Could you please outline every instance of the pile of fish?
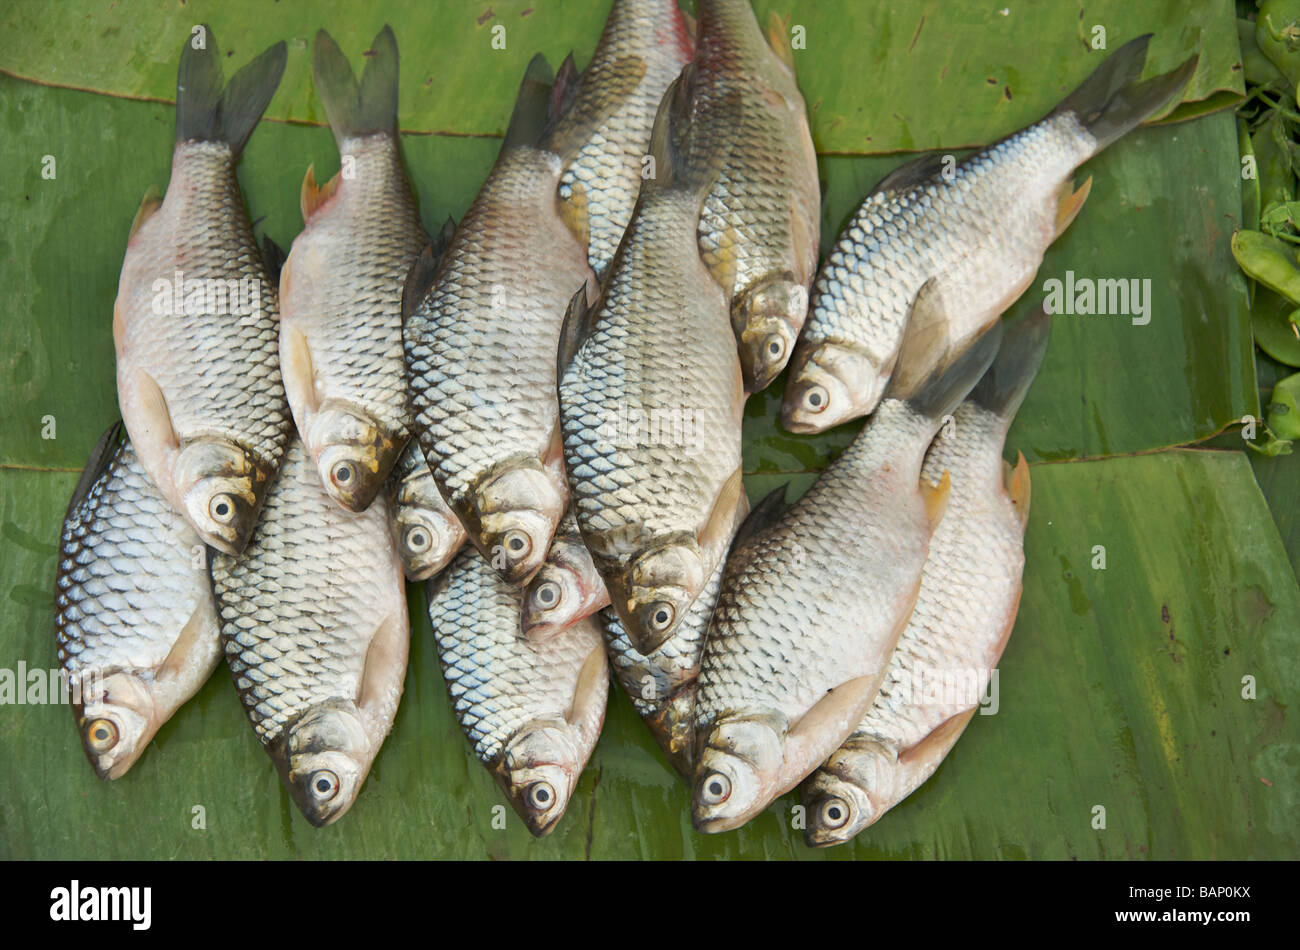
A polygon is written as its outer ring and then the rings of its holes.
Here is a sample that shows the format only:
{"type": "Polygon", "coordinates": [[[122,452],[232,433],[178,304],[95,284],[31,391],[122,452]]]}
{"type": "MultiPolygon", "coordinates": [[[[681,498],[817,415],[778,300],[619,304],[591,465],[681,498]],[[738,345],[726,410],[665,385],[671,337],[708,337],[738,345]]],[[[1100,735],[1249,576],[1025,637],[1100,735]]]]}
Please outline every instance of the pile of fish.
{"type": "Polygon", "coordinates": [[[914,687],[930,671],[981,670],[980,693],[1005,646],[1018,609],[1030,491],[1028,465],[1003,462],[1003,440],[1048,345],[1046,315],[1001,323],[1089,192],[1070,183],[1075,168],[1179,95],[1196,62],[1143,82],[1147,36],[1125,45],[1044,119],[947,169],[930,157],[899,168],[866,197],[817,272],[820,195],[812,139],[782,22],[761,31],[747,0],[697,0],[694,22],[671,0],[617,0],[586,71],[535,58],[525,73],[499,156],[464,219],[427,234],[402,162],[397,127],[398,47],[387,26],[371,44],[360,79],[324,30],[312,45],[313,78],[340,153],[342,173],[321,186],[309,167],[300,193],[304,226],[287,255],[256,238],[234,171],[241,151],[280,82],[287,51],[280,42],[224,81],[216,38],[206,28],[181,51],[172,177],[165,197],[147,196],[132,226],[113,314],[121,419],[98,444],[67,509],[57,581],[58,644],[84,749],[99,776],[118,779],[225,656],[251,727],[312,824],[336,821],[355,801],[401,702],[409,642],[405,580],[427,582],[427,610],[456,720],[531,832],[546,835],[562,817],[601,732],[611,671],[690,790],[693,824],[704,833],[736,828],[800,785],[810,845],[846,842],[930,777],[971,719],[976,697],[920,697],[914,687]],[[781,420],[794,433],[872,417],[792,506],[778,489],[750,510],[742,482],[741,420],[746,401],[789,365],[781,420]]]}

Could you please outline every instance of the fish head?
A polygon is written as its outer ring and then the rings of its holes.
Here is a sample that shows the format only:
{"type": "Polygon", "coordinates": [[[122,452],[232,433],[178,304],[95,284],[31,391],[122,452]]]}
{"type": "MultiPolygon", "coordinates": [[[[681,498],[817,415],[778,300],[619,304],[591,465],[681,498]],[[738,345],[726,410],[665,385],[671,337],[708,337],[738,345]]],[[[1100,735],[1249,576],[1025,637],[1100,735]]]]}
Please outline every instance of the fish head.
{"type": "Polygon", "coordinates": [[[205,439],[187,443],[178,454],[173,475],[187,518],[205,543],[231,556],[240,556],[255,527],[267,486],[274,472],[272,468],[256,462],[244,449],[229,441],[218,439],[205,439]]]}
{"type": "Polygon", "coordinates": [[[568,500],[539,466],[535,467],[514,467],[501,472],[479,487],[476,499],[478,534],[477,542],[481,552],[497,572],[511,584],[522,584],[532,576],[543,563],[556,527],[568,500]]]}
{"type": "Polygon", "coordinates": [[[158,725],[153,695],[144,681],[137,675],[122,670],[104,675],[84,674],[79,677],[81,700],[74,708],[83,748],[97,775],[104,779],[117,779],[127,772],[142,753],[155,733],[158,725]]]}
{"type": "Polygon", "coordinates": [[[739,345],[739,355],[746,392],[755,393],[769,385],[784,368],[789,360],[807,313],[808,291],[792,274],[787,273],[766,279],[746,289],[732,301],[731,318],[739,345]]]}
{"type": "Polygon", "coordinates": [[[874,786],[881,766],[886,765],[879,753],[846,746],[834,754],[829,761],[808,780],[802,792],[807,822],[804,833],[805,843],[811,847],[827,847],[849,841],[878,817],[880,813],[867,790],[874,786]]]}
{"type": "Polygon", "coordinates": [[[326,493],[346,510],[357,512],[364,511],[379,492],[407,441],[406,433],[392,434],[362,413],[335,400],[325,400],[313,418],[303,440],[313,458],[326,493]]]}
{"type": "Polygon", "coordinates": [[[665,642],[685,616],[706,582],[707,574],[697,545],[689,542],[664,544],[637,557],[624,573],[609,575],[609,594],[619,613],[629,640],[641,654],[649,654],[665,642]]]}
{"type": "Polygon", "coordinates": [[[583,763],[568,727],[561,723],[535,723],[520,730],[510,742],[498,767],[498,778],[514,809],[534,836],[542,837],[550,833],[565,812],[583,763]]]}
{"type": "Polygon", "coordinates": [[[316,706],[306,712],[288,731],[283,741],[282,756],[273,756],[282,764],[290,794],[312,826],[322,827],[335,821],[350,808],[369,769],[371,747],[356,707],[345,701],[330,701],[316,706]]]}
{"type": "Polygon", "coordinates": [[[873,410],[883,394],[888,378],[865,351],[855,346],[833,342],[823,342],[806,348],[797,346],[786,387],[781,415],[783,428],[795,433],[818,433],[834,426],[868,414],[873,410]]]}
{"type": "Polygon", "coordinates": [[[578,620],[591,615],[607,601],[605,585],[590,555],[579,538],[558,537],[553,540],[545,562],[533,577],[525,591],[521,611],[521,632],[525,638],[535,641],[543,641],[557,634],[578,620]]]}
{"type": "Polygon", "coordinates": [[[708,833],[730,830],[743,824],[763,809],[775,795],[783,758],[783,729],[768,717],[726,719],[713,724],[698,750],[692,799],[692,822],[697,831],[708,833]]]}
{"type": "Polygon", "coordinates": [[[459,551],[464,541],[464,531],[455,515],[449,509],[432,507],[400,500],[389,506],[388,513],[390,531],[407,579],[414,581],[425,580],[442,570],[459,551]]]}

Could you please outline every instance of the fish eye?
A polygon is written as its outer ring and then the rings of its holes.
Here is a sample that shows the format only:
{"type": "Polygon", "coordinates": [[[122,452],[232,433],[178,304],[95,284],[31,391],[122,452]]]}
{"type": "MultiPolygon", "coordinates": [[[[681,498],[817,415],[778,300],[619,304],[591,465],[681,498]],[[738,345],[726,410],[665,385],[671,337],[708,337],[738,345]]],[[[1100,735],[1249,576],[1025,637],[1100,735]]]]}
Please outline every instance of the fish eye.
{"type": "Polygon", "coordinates": [[[821,823],[827,828],[832,830],[840,828],[847,823],[849,816],[849,810],[846,802],[836,796],[827,800],[820,806],[819,815],[821,823]]]}
{"type": "Polygon", "coordinates": [[[773,359],[778,359],[783,355],[785,348],[785,341],[779,334],[771,334],[766,339],[764,347],[768,356],[773,359]]]}
{"type": "Polygon", "coordinates": [[[804,408],[810,412],[817,413],[824,411],[828,404],[829,400],[828,394],[824,387],[818,385],[814,385],[805,392],[802,401],[804,408]]]}
{"type": "Polygon", "coordinates": [[[667,602],[660,602],[653,605],[649,613],[649,626],[655,632],[662,632],[670,628],[675,618],[676,612],[673,606],[667,602]]]}
{"type": "Polygon", "coordinates": [[[234,519],[235,511],[234,499],[226,493],[220,493],[213,496],[209,505],[209,513],[214,520],[221,524],[228,524],[234,519]]]}
{"type": "Polygon", "coordinates": [[[312,797],[318,802],[327,802],[334,798],[339,789],[339,781],[335,773],[326,769],[321,769],[312,774],[309,781],[309,786],[312,797]]]}
{"type": "Polygon", "coordinates": [[[115,724],[110,720],[102,718],[92,721],[87,730],[88,743],[94,752],[103,753],[112,749],[117,743],[119,739],[119,733],[115,724]]]}
{"type": "Polygon", "coordinates": [[[421,525],[415,525],[408,528],[404,536],[404,543],[408,551],[414,554],[422,554],[429,550],[432,544],[432,539],[429,531],[421,525]]]}
{"type": "Polygon", "coordinates": [[[531,542],[527,534],[521,530],[513,530],[506,534],[504,540],[504,546],[509,555],[516,557],[526,556],[531,547],[531,542]]]}
{"type": "Polygon", "coordinates": [[[341,461],[336,463],[331,469],[330,477],[335,484],[340,487],[348,487],[355,481],[356,475],[355,467],[352,462],[346,461],[341,461]]]}
{"type": "Polygon", "coordinates": [[[731,792],[731,784],[728,778],[720,772],[714,772],[707,776],[702,782],[700,787],[701,799],[705,805],[717,805],[726,801],[731,792]]]}
{"type": "Polygon", "coordinates": [[[553,806],[556,798],[554,790],[550,783],[540,780],[529,787],[527,793],[527,801],[531,807],[540,811],[545,811],[553,806]]]}
{"type": "Polygon", "coordinates": [[[538,586],[533,593],[533,599],[537,606],[547,609],[553,607],[558,603],[560,596],[560,587],[555,581],[546,581],[538,586]]]}

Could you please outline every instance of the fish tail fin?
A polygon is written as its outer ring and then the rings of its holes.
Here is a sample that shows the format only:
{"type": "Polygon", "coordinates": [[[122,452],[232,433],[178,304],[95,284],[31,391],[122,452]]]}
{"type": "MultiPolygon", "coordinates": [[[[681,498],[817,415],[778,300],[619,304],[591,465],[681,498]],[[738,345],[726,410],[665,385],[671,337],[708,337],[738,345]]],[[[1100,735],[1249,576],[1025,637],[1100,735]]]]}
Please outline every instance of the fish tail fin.
{"type": "Polygon", "coordinates": [[[397,44],[391,27],[385,24],[365,53],[366,63],[359,83],[342,49],[325,30],[319,30],[315,36],[312,55],[312,71],[314,87],[322,102],[336,141],[377,133],[395,133],[397,122],[399,63],[397,44]]]}
{"type": "Polygon", "coordinates": [[[530,61],[520,85],[511,119],[501,147],[502,154],[512,148],[523,145],[535,145],[540,142],[547,128],[551,106],[552,95],[556,77],[544,55],[539,53],[530,61]]]}
{"type": "Polygon", "coordinates": [[[176,141],[219,141],[227,143],[236,156],[240,153],[279,85],[285,67],[287,48],[284,41],[274,44],[237,71],[223,87],[221,58],[215,37],[209,27],[202,25],[189,37],[182,51],[178,73],[176,141]]]}
{"type": "MultiPolygon", "coordinates": [[[[708,152],[703,151],[692,129],[693,102],[697,67],[689,62],[671,83],[661,99],[653,126],[649,152],[654,162],[654,180],[657,187],[664,189],[682,189],[696,194],[702,202],[719,175],[729,153],[725,146],[718,146],[719,137],[713,137],[708,152]]],[[[729,105],[723,104],[723,112],[727,111],[729,105]]]]}
{"type": "Polygon", "coordinates": [[[1017,321],[1006,330],[996,357],[982,378],[970,393],[970,400],[989,412],[1009,422],[1016,414],[1041,366],[1050,336],[1051,322],[1049,315],[1042,309],[1017,321]]]}
{"type": "Polygon", "coordinates": [[[985,374],[998,352],[1003,330],[1000,319],[954,358],[941,361],[906,399],[912,410],[929,419],[937,421],[953,411],[985,374]]]}
{"type": "Polygon", "coordinates": [[[1097,141],[1096,151],[1100,151],[1148,118],[1176,100],[1196,69],[1199,57],[1195,54],[1174,70],[1145,80],[1140,79],[1146,60],[1147,49],[1152,34],[1145,34],[1130,41],[1117,50],[1056,108],[1053,114],[1072,113],[1097,141]]]}

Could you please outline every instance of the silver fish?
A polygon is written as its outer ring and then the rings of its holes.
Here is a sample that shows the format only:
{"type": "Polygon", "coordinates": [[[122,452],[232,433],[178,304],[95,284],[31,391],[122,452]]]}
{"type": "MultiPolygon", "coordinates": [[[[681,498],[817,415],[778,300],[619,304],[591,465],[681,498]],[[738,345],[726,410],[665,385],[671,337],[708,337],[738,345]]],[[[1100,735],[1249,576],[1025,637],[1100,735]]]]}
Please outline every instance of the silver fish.
{"type": "Polygon", "coordinates": [[[468,539],[466,532],[455,515],[442,499],[432,475],[417,444],[411,440],[394,466],[387,484],[389,525],[394,545],[402,561],[405,576],[412,581],[426,580],[446,567],[468,539]]]}
{"type": "Polygon", "coordinates": [[[223,92],[220,55],[212,31],[203,26],[204,47],[195,49],[198,33],[186,40],[179,69],[176,143],[166,198],[147,195],[132,226],[114,308],[118,396],[123,418],[142,465],[167,500],[186,517],[205,542],[229,554],[238,554],[246,544],[293,429],[277,360],[278,308],[275,284],[256,242],[235,173],[235,161],[279,83],[287,53],[283,42],[270,48],[237,72],[223,92]]]}
{"type": "Polygon", "coordinates": [[[372,42],[360,84],[334,40],[323,30],[316,33],[312,61],[316,90],[323,103],[340,152],[342,168],[324,187],[317,187],[313,168],[308,169],[300,194],[304,228],[292,244],[280,280],[281,324],[279,347],[286,391],[296,424],[329,495],[348,510],[364,511],[379,491],[408,438],[410,417],[401,336],[402,288],[412,262],[428,242],[402,162],[396,126],[398,53],[392,30],[386,25],[372,42]]]}
{"type": "Polygon", "coordinates": [[[100,778],[119,779],[135,763],[162,724],[202,686],[220,659],[221,649],[203,542],[184,519],[174,511],[149,479],[129,442],[120,440],[120,423],[106,433],[95,449],[70,502],[62,533],[57,581],[56,618],[60,664],[72,690],[74,714],[85,753],[100,778]]]}
{"type": "Polygon", "coordinates": [[[573,112],[576,117],[593,113],[606,115],[566,165],[560,179],[558,194],[565,218],[588,249],[588,259],[597,277],[601,277],[611,262],[636,201],[656,111],[665,90],[692,56],[693,44],[677,0],[614,0],[595,52],[578,83],[573,112]],[[617,109],[607,105],[607,100],[617,100],[617,109]]]}
{"type": "Polygon", "coordinates": [[[555,194],[567,158],[587,137],[567,126],[564,136],[544,132],[562,119],[548,112],[553,83],[545,60],[538,56],[528,68],[502,152],[439,262],[423,253],[413,266],[405,292],[403,340],[417,437],[444,499],[464,524],[472,542],[511,583],[523,582],[539,568],[568,499],[559,444],[555,354],[566,305],[578,287],[595,284],[584,247],[562,219],[555,194]]]}
{"type": "Polygon", "coordinates": [[[725,553],[731,519],[741,492],[740,447],[744,392],[735,343],[728,326],[726,298],[700,259],[694,234],[701,204],[725,153],[695,150],[688,133],[691,66],[665,95],[652,144],[659,176],[647,182],[599,298],[591,307],[580,293],[571,306],[561,344],[560,414],[566,464],[579,528],[628,635],[637,649],[648,653],[672,633],[725,553]]]}
{"type": "Polygon", "coordinates": [[[503,580],[475,550],[464,550],[445,573],[427,585],[429,613],[444,677],[459,724],[472,745],[475,756],[489,769],[530,831],[538,837],[548,834],[566,811],[578,779],[594,747],[603,723],[608,686],[607,664],[596,619],[583,620],[541,645],[519,638],[520,591],[503,580]]]}
{"type": "MultiPolygon", "coordinates": [[[[1032,282],[1046,250],[1076,217],[1090,189],[1090,179],[1076,192],[1070,180],[1076,168],[1177,97],[1195,69],[1196,56],[1169,73],[1140,82],[1149,36],[1140,37],[1120,48],[1045,119],[949,167],[942,155],[926,156],[893,172],[865,199],[830,252],[815,282],[809,317],[796,348],[782,408],[782,424],[792,432],[811,433],[869,414],[879,401],[897,361],[906,324],[928,321],[958,349],[996,319],[1032,282]]],[[[910,371],[923,376],[928,367],[913,363],[910,371]]]]}
{"type": "MultiPolygon", "coordinates": [[[[685,777],[690,778],[693,759],[695,681],[698,675],[705,642],[723,576],[725,561],[719,561],[708,581],[670,637],[646,655],[633,646],[615,612],[607,607],[599,612],[608,655],[614,674],[674,768],[685,777]]],[[[739,531],[750,506],[743,495],[734,515],[733,530],[739,531]]],[[[739,533],[732,542],[732,550],[744,541],[739,533]]]]}
{"type": "Polygon", "coordinates": [[[1021,321],[1007,332],[995,363],[929,449],[921,474],[922,482],[934,485],[947,474],[952,484],[944,516],[932,537],[915,609],[898,642],[880,690],[869,711],[847,741],[801,787],[807,818],[804,838],[811,847],[845,843],[920,786],[936,770],[973,715],[1012,630],[1020,597],[1030,493],[1029,468],[1022,454],[1014,471],[1001,459],[1008,428],[1041,363],[1051,327],[1045,313],[1021,321]],[[944,694],[961,687],[962,695],[944,694]]]}
{"type": "Polygon", "coordinates": [[[976,346],[911,392],[898,392],[883,402],[874,419],[789,510],[755,533],[729,560],[703,657],[696,696],[696,763],[691,817],[698,831],[715,832],[739,827],[807,776],[847,739],[874,699],[889,657],[915,603],[932,527],[940,517],[947,486],[921,488],[919,477],[924,453],[943,420],[982,375],[995,354],[1001,326],[996,324],[976,346]]]}
{"type": "Polygon", "coordinates": [[[694,61],[693,134],[729,145],[729,155],[703,207],[698,229],[702,257],[727,294],[747,392],[764,389],[786,366],[806,316],[810,289],[818,260],[820,195],[817,166],[804,100],[797,86],[788,32],[773,12],[765,38],[748,0],[697,0],[699,40],[694,61]]]}
{"type": "Polygon", "coordinates": [[[279,477],[268,497],[258,530],[241,558],[217,555],[212,562],[212,583],[218,606],[223,648],[248,719],[303,814],[317,827],[333,823],[351,807],[390,728],[402,693],[408,653],[409,628],[402,568],[391,544],[383,500],[356,514],[343,509],[325,492],[303,443],[295,439],[288,451],[279,477]]]}

